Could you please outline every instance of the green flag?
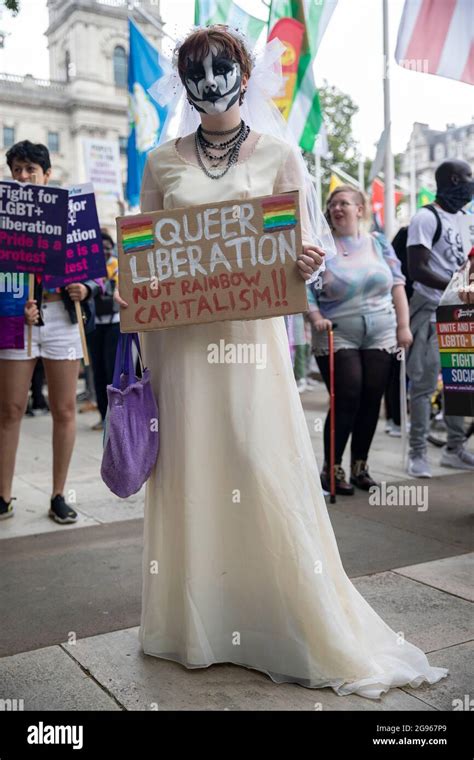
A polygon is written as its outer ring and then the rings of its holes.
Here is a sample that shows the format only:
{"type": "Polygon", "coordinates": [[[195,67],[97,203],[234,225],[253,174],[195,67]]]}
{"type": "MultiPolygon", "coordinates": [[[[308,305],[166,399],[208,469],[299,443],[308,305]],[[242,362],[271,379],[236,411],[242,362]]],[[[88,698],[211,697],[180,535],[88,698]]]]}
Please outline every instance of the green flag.
{"type": "Polygon", "coordinates": [[[423,206],[433,202],[435,200],[436,194],[431,191],[426,187],[422,187],[419,191],[417,197],[417,209],[423,206]]]}
{"type": "Polygon", "coordinates": [[[242,10],[233,0],[195,0],[195,15],[194,24],[199,25],[226,24],[237,29],[247,36],[251,43],[255,44],[266,24],[266,22],[255,17],[242,10]]]}
{"type": "Polygon", "coordinates": [[[313,64],[320,42],[338,1],[336,0],[322,0],[318,2],[311,0],[273,0],[270,7],[269,32],[280,18],[288,17],[296,19],[305,25],[305,31],[298,69],[293,101],[288,121],[289,125],[303,150],[313,151],[315,139],[322,125],[322,116],[320,102],[313,75],[313,64]]]}

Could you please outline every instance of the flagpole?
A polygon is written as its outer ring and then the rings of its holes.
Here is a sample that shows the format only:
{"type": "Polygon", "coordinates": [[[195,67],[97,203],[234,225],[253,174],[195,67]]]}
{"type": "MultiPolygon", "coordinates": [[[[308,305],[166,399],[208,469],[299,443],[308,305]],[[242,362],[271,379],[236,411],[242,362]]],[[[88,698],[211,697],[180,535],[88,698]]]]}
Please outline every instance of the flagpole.
{"type": "Polygon", "coordinates": [[[359,157],[358,166],[358,178],[360,187],[363,193],[365,190],[365,184],[364,173],[365,163],[364,159],[360,158],[359,157]]]}
{"type": "Polygon", "coordinates": [[[395,230],[394,174],[394,164],[391,143],[391,117],[390,106],[389,51],[389,29],[388,0],[383,0],[383,44],[384,66],[383,93],[384,91],[384,125],[386,132],[386,143],[384,163],[384,230],[386,238],[391,241],[394,236],[395,230]]]}
{"type": "Polygon", "coordinates": [[[415,149],[414,136],[411,141],[410,150],[410,210],[411,216],[415,215],[417,207],[416,186],[416,177],[415,154],[415,149]]]}

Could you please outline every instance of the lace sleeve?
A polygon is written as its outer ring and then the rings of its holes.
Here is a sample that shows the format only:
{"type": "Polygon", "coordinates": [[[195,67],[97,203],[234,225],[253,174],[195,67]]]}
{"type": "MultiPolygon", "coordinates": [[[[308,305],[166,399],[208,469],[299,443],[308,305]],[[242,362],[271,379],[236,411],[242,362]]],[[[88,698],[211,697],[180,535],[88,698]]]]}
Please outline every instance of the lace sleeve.
{"type": "Polygon", "coordinates": [[[163,195],[156,174],[156,170],[153,172],[153,155],[148,155],[143,175],[140,194],[140,209],[142,213],[161,210],[163,209],[163,195]]]}
{"type": "Polygon", "coordinates": [[[301,170],[300,162],[296,156],[292,147],[290,147],[282,164],[278,173],[274,186],[274,193],[285,192],[297,189],[300,191],[300,213],[302,241],[304,245],[309,245],[313,242],[312,238],[311,229],[305,196],[305,179],[301,170]]]}

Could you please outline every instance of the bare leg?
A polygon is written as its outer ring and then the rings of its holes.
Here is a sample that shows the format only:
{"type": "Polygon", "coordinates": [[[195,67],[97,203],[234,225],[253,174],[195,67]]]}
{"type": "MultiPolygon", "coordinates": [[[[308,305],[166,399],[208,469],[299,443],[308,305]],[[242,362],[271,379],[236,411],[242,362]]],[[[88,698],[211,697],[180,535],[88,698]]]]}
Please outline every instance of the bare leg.
{"type": "Polygon", "coordinates": [[[77,383],[79,372],[79,360],[59,360],[43,359],[49,391],[49,405],[53,420],[53,480],[52,497],[64,493],[64,489],[75,440],[76,424],[76,399],[77,383]]]}
{"type": "Polygon", "coordinates": [[[11,491],[18,445],[21,422],[26,409],[30,384],[37,358],[22,360],[0,360],[0,495],[8,502],[11,498],[11,491]]]}

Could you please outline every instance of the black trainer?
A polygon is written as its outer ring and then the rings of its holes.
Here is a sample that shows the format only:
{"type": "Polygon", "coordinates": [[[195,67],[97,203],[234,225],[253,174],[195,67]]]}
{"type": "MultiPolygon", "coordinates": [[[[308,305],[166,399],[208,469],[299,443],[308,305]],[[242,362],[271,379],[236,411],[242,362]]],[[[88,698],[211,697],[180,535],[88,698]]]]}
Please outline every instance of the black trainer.
{"type": "Polygon", "coordinates": [[[9,502],[5,501],[0,495],[0,520],[6,519],[14,515],[14,506],[12,503],[17,497],[12,497],[9,502]]]}
{"type": "Polygon", "coordinates": [[[63,524],[73,523],[77,521],[78,517],[77,512],[68,505],[62,495],[58,494],[53,498],[51,498],[49,516],[58,523],[63,524]]]}

